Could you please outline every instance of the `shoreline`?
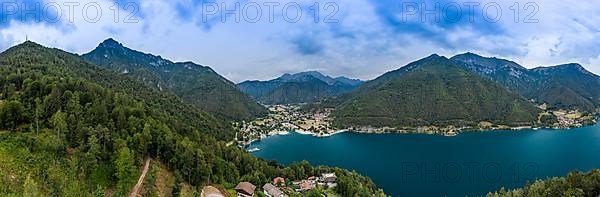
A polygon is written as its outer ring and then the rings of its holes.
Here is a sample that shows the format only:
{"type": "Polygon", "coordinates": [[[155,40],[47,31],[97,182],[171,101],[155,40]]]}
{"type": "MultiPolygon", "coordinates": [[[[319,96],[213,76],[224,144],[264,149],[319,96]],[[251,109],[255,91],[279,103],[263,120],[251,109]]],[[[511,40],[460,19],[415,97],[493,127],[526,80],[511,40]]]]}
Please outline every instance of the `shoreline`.
{"type": "MultiPolygon", "coordinates": [[[[336,130],[334,133],[321,135],[301,130],[300,131],[292,130],[288,132],[293,132],[302,135],[306,135],[317,138],[325,138],[333,136],[339,134],[348,132],[352,133],[367,134],[375,135],[382,134],[415,134],[432,135],[436,135],[448,137],[453,137],[458,135],[464,132],[485,132],[508,131],[514,131],[516,132],[528,130],[536,132],[542,129],[549,130],[574,129],[588,127],[600,124],[600,122],[596,122],[593,124],[586,125],[579,127],[562,128],[558,127],[522,127],[502,128],[480,129],[474,129],[462,130],[454,135],[446,135],[441,133],[419,132],[413,132],[405,130],[401,131],[359,131],[348,129],[336,130]]],[[[243,149],[247,151],[246,149],[251,147],[255,143],[276,135],[272,135],[259,139],[253,140],[249,143],[244,145],[243,149]]]]}
{"type": "Polygon", "coordinates": [[[595,115],[597,119],[593,119],[590,123],[586,124],[584,123],[578,126],[534,126],[501,126],[486,128],[468,127],[456,128],[453,126],[449,126],[444,128],[440,127],[431,126],[415,127],[409,127],[400,129],[388,127],[365,127],[357,129],[353,128],[345,129],[353,132],[359,133],[374,134],[385,134],[389,133],[412,134],[417,134],[440,135],[450,137],[452,137],[464,132],[478,132],[501,131],[517,131],[528,130],[537,131],[541,129],[555,130],[566,129],[573,129],[586,127],[595,125],[600,124],[600,115],[595,115]]]}
{"type": "Polygon", "coordinates": [[[419,131],[418,132],[419,128],[406,129],[402,129],[398,130],[384,127],[380,128],[364,129],[344,129],[338,130],[333,133],[320,135],[318,134],[301,130],[299,131],[295,130],[291,131],[303,135],[309,135],[315,137],[328,137],[342,133],[349,132],[367,134],[391,134],[395,133],[400,134],[417,134],[438,135],[450,137],[456,136],[464,132],[478,132],[511,131],[523,131],[525,130],[538,131],[542,129],[549,130],[574,129],[587,127],[592,126],[600,124],[598,121],[592,124],[584,125],[577,127],[543,127],[521,126],[517,127],[497,128],[463,128],[454,130],[455,135],[448,135],[438,130],[432,131],[419,131]]]}
{"type": "Polygon", "coordinates": [[[559,130],[564,129],[568,130],[573,129],[588,127],[600,124],[600,122],[597,121],[592,124],[589,124],[576,127],[541,127],[523,126],[519,127],[497,128],[488,128],[484,129],[480,128],[467,128],[459,129],[455,130],[454,135],[446,135],[445,133],[438,131],[418,131],[418,128],[397,130],[389,128],[374,128],[369,131],[365,131],[366,129],[358,129],[358,131],[353,129],[349,129],[348,132],[360,133],[365,134],[416,134],[435,135],[439,135],[449,137],[453,137],[465,132],[484,132],[507,131],[523,131],[525,130],[538,131],[542,129],[549,130],[559,130]]]}
{"type": "Polygon", "coordinates": [[[307,131],[300,129],[296,130],[292,130],[285,132],[275,132],[275,134],[269,135],[264,136],[259,139],[252,140],[248,143],[243,145],[244,149],[250,146],[256,142],[261,141],[272,136],[281,135],[287,135],[292,132],[302,135],[308,135],[313,137],[322,138],[330,137],[339,134],[347,132],[359,133],[364,134],[414,134],[437,135],[449,137],[453,137],[458,135],[464,132],[478,132],[511,131],[522,131],[526,130],[537,131],[541,129],[551,130],[570,129],[582,128],[596,125],[600,123],[597,118],[593,123],[576,127],[536,127],[530,126],[508,127],[479,128],[469,127],[457,128],[453,130],[445,132],[438,128],[438,130],[425,130],[421,127],[412,128],[398,129],[386,127],[376,128],[370,128],[356,129],[352,128],[342,129],[336,130],[335,132],[326,134],[319,134],[307,131]]]}
{"type": "Polygon", "coordinates": [[[351,130],[347,129],[337,130],[331,133],[323,134],[319,134],[302,130],[301,129],[299,130],[293,130],[291,131],[302,135],[310,135],[310,136],[323,138],[324,137],[330,137],[334,135],[346,132],[348,132],[351,130]]]}

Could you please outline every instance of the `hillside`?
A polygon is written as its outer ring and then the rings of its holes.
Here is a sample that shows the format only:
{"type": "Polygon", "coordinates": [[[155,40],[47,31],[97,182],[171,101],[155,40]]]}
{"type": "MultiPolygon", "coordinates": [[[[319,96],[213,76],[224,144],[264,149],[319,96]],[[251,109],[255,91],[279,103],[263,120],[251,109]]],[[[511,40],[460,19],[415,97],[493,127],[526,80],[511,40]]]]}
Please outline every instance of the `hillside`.
{"type": "MultiPolygon", "coordinates": [[[[234,134],[233,128],[226,122],[216,118],[209,114],[187,104],[176,96],[168,92],[157,91],[156,89],[149,88],[139,81],[132,78],[102,69],[85,61],[76,55],[56,49],[47,48],[32,42],[26,42],[26,43],[13,47],[1,54],[0,58],[3,65],[7,65],[6,69],[17,69],[8,66],[13,64],[17,64],[17,66],[32,65],[34,70],[27,74],[40,78],[45,75],[62,78],[75,76],[82,79],[87,80],[110,89],[115,92],[127,94],[138,100],[143,100],[145,104],[154,109],[164,110],[170,116],[176,117],[171,121],[174,125],[179,124],[184,124],[192,126],[219,138],[226,139],[231,139],[234,134]]],[[[25,80],[18,75],[9,75],[7,77],[16,79],[25,80]]],[[[11,72],[25,72],[24,67],[11,72]]],[[[82,103],[84,104],[91,99],[89,94],[82,103]]],[[[44,88],[42,85],[35,83],[40,88],[44,88]]],[[[21,84],[14,88],[18,89],[21,84]]],[[[109,105],[108,102],[102,105],[109,105]]],[[[123,119],[128,119],[126,115],[123,119]]]]}
{"type": "Polygon", "coordinates": [[[541,67],[532,69],[528,69],[512,61],[501,59],[484,57],[471,53],[465,53],[450,58],[460,65],[471,71],[501,84],[508,89],[525,97],[541,103],[546,103],[555,108],[577,108],[586,111],[593,111],[596,107],[600,106],[600,87],[600,77],[586,70],[580,64],[569,64],[550,67],[541,67]]]}
{"type": "Polygon", "coordinates": [[[365,84],[346,96],[346,100],[334,110],[335,124],[345,127],[349,126],[404,127],[438,125],[471,126],[476,125],[481,121],[488,121],[496,124],[519,125],[531,125],[536,122],[539,109],[520,96],[510,92],[498,84],[465,70],[452,61],[444,57],[433,55],[386,74],[365,84]]]}
{"type": "Polygon", "coordinates": [[[249,181],[259,186],[278,176],[294,179],[299,179],[325,172],[336,172],[340,178],[340,187],[334,191],[341,195],[355,193],[366,195],[383,194],[370,179],[345,170],[326,167],[313,167],[305,163],[285,167],[256,158],[235,146],[227,146],[225,142],[215,139],[226,133],[219,120],[167,93],[150,88],[138,80],[89,64],[77,56],[57,49],[51,49],[31,42],[27,42],[11,48],[0,54],[0,186],[0,196],[101,196],[105,195],[124,196],[130,192],[140,174],[144,158],[151,157],[164,164],[174,177],[171,195],[175,195],[182,191],[177,185],[203,186],[210,183],[231,187],[241,181],[249,181]]]}
{"type": "Polygon", "coordinates": [[[548,103],[555,107],[564,108],[569,108],[576,107],[588,111],[592,111],[596,108],[600,108],[600,77],[586,70],[580,64],[567,64],[549,67],[539,67],[530,70],[542,78],[542,79],[534,93],[529,96],[540,102],[548,103]]]}
{"type": "Polygon", "coordinates": [[[522,188],[510,189],[502,188],[498,191],[490,192],[486,195],[489,197],[511,197],[534,196],[587,196],[592,197],[600,195],[600,170],[596,169],[586,173],[577,171],[570,172],[566,177],[557,177],[547,178],[543,180],[536,180],[528,184],[522,188]]]}
{"type": "Polygon", "coordinates": [[[85,60],[111,70],[136,78],[151,87],[161,91],[170,91],[177,95],[185,101],[207,111],[230,120],[239,120],[255,118],[266,114],[266,109],[257,103],[248,96],[238,90],[236,85],[218,74],[209,67],[198,65],[192,62],[173,62],[151,54],[147,54],[127,48],[113,39],[107,39],[92,51],[82,56],[85,60]]]}
{"type": "Polygon", "coordinates": [[[294,74],[287,74],[275,79],[267,81],[246,81],[239,84],[238,83],[239,89],[255,98],[260,102],[266,104],[281,104],[304,103],[309,103],[328,97],[340,95],[351,91],[363,83],[362,81],[343,77],[332,78],[315,71],[310,71],[294,74]]]}

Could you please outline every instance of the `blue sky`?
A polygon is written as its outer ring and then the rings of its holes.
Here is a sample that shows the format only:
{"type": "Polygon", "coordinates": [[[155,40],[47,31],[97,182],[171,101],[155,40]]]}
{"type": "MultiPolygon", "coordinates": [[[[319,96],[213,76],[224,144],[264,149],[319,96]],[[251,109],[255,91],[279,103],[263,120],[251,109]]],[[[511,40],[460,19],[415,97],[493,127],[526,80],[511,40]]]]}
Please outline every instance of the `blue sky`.
{"type": "Polygon", "coordinates": [[[316,70],[332,76],[345,76],[363,79],[371,79],[381,74],[433,53],[449,56],[465,52],[471,52],[513,60],[529,68],[575,62],[580,63],[594,73],[600,73],[600,2],[546,0],[533,4],[528,1],[513,0],[505,1],[421,0],[417,1],[397,0],[355,0],[333,1],[303,0],[294,1],[240,0],[96,0],[92,1],[48,0],[0,0],[0,51],[24,41],[26,34],[32,40],[41,44],[81,54],[91,50],[108,37],[114,38],[128,47],[162,56],[175,61],[191,61],[210,66],[218,72],[233,81],[275,78],[281,74],[310,70],[316,70]],[[318,18],[315,22],[315,7],[319,10],[318,18]],[[272,14],[269,9],[266,5],[274,6],[272,14]],[[72,10],[66,5],[73,5],[72,10]]]}

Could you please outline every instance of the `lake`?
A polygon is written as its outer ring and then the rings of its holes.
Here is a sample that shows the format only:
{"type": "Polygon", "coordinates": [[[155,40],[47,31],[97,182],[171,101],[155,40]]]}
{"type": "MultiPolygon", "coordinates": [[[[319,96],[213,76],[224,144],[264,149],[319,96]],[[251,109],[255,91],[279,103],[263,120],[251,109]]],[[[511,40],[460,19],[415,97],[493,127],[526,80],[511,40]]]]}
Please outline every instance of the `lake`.
{"type": "Polygon", "coordinates": [[[388,194],[395,196],[465,196],[484,195],[488,192],[497,190],[503,187],[510,188],[521,187],[530,181],[540,178],[565,175],[572,170],[588,171],[595,168],[600,168],[600,125],[588,127],[556,130],[551,129],[508,131],[468,132],[452,137],[418,134],[365,134],[348,132],[325,138],[320,138],[294,133],[284,136],[273,136],[250,145],[262,149],[252,154],[267,160],[275,160],[283,164],[306,160],[312,164],[333,166],[354,170],[369,177],[388,194]]]}

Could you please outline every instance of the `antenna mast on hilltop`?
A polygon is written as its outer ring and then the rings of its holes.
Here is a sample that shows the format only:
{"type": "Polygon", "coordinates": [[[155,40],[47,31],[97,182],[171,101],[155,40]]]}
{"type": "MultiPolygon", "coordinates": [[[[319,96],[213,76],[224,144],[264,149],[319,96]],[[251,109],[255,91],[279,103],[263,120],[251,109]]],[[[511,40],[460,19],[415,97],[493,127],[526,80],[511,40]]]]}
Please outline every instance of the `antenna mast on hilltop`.
{"type": "Polygon", "coordinates": [[[28,35],[26,33],[26,41],[30,41],[28,39],[28,35]]]}

